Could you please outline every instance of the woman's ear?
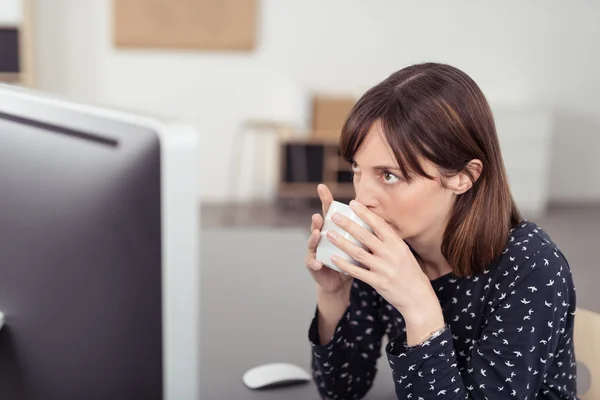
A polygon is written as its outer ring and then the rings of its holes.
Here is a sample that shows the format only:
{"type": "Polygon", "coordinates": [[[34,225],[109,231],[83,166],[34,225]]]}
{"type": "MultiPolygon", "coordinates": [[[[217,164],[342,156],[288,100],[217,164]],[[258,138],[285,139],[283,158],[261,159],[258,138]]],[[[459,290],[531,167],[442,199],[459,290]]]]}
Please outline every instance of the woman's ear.
{"type": "Polygon", "coordinates": [[[452,190],[455,194],[459,195],[464,193],[468,191],[479,178],[481,175],[483,168],[482,162],[478,159],[470,160],[464,170],[458,173],[449,180],[448,184],[448,188],[452,190]]]}

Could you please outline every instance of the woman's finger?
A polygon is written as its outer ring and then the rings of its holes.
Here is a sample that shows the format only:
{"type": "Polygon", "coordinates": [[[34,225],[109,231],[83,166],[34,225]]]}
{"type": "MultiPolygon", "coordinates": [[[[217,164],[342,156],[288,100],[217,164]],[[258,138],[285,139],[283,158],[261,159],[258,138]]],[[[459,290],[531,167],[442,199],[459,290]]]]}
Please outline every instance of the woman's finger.
{"type": "Polygon", "coordinates": [[[368,230],[364,228],[354,221],[347,217],[339,213],[333,213],[332,218],[333,222],[365,246],[375,254],[383,254],[385,250],[385,245],[380,239],[368,230]]]}
{"type": "Polygon", "coordinates": [[[407,246],[398,236],[389,224],[379,216],[355,200],[350,202],[350,206],[363,221],[372,228],[375,234],[381,241],[386,242],[399,239],[403,245],[407,246]]]}
{"type": "Polygon", "coordinates": [[[327,238],[339,248],[361,264],[370,269],[376,268],[377,260],[376,256],[370,253],[364,249],[356,245],[340,235],[336,232],[331,230],[327,232],[327,238]]]}
{"type": "Polygon", "coordinates": [[[331,192],[328,187],[324,184],[318,184],[317,189],[320,199],[322,203],[322,208],[323,216],[325,216],[330,206],[333,201],[333,197],[331,192]]]}
{"type": "Polygon", "coordinates": [[[308,241],[308,250],[312,253],[316,253],[316,249],[318,244],[320,240],[321,235],[320,230],[316,229],[314,229],[311,233],[311,234],[308,241]]]}
{"type": "Polygon", "coordinates": [[[308,265],[309,268],[314,271],[318,271],[322,269],[323,267],[322,263],[315,259],[313,259],[308,265]]]}
{"type": "Polygon", "coordinates": [[[337,256],[333,256],[331,260],[334,264],[348,275],[353,278],[359,279],[374,288],[378,287],[377,286],[377,280],[378,278],[376,274],[368,269],[355,265],[337,256]]]}
{"type": "Polygon", "coordinates": [[[305,257],[305,264],[307,268],[311,270],[316,271],[320,270],[322,267],[322,263],[317,260],[316,261],[315,255],[314,253],[309,251],[305,257]]]}
{"type": "Polygon", "coordinates": [[[316,213],[312,215],[311,222],[311,231],[313,231],[315,229],[321,230],[323,225],[323,218],[320,214],[316,213]]]}

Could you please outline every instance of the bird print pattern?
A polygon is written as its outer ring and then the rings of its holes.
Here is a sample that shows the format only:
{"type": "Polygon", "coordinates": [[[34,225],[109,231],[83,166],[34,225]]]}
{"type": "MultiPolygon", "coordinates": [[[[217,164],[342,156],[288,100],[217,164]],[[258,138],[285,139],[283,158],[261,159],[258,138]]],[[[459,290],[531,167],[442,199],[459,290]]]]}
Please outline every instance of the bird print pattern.
{"type": "Polygon", "coordinates": [[[517,399],[522,400],[545,399],[576,399],[576,365],[573,340],[573,332],[576,302],[575,291],[569,265],[564,255],[541,228],[532,222],[525,221],[511,232],[507,246],[500,257],[481,274],[460,278],[447,274],[431,282],[442,307],[447,328],[442,334],[411,350],[405,349],[406,331],[402,315],[366,284],[356,279],[353,283],[350,304],[336,328],[332,339],[326,344],[319,343],[316,311],[309,329],[309,339],[312,346],[312,373],[322,399],[359,399],[365,396],[373,384],[384,335],[389,339],[384,349],[395,381],[397,399],[431,400],[436,399],[517,399]]]}

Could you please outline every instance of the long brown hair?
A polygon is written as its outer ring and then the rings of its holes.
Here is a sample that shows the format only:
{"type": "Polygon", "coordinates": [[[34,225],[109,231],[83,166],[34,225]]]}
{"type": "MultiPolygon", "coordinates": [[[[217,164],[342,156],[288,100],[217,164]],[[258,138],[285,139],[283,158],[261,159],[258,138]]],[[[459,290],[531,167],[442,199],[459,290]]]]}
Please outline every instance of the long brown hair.
{"type": "Polygon", "coordinates": [[[417,175],[432,179],[423,169],[419,159],[426,159],[435,164],[443,176],[448,177],[460,172],[466,173],[474,183],[471,189],[457,197],[452,213],[443,237],[442,253],[453,269],[453,273],[458,276],[466,276],[480,273],[501,254],[506,245],[510,229],[515,227],[522,219],[510,192],[492,113],[484,94],[472,79],[459,69],[445,64],[425,63],[410,66],[395,73],[366,92],[354,106],[344,125],[340,141],[340,149],[344,158],[350,162],[374,123],[381,122],[384,134],[393,151],[403,175],[409,182],[417,175]],[[480,176],[476,181],[467,163],[474,159],[480,160],[483,166],[480,176]]]}

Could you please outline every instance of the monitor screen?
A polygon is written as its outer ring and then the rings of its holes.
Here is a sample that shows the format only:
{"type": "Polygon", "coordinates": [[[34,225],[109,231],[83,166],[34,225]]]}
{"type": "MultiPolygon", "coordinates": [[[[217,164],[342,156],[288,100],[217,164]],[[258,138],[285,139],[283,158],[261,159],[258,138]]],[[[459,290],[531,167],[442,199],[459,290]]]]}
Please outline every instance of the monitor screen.
{"type": "Polygon", "coordinates": [[[77,116],[80,128],[42,123],[38,120],[7,114],[0,109],[0,310],[5,314],[5,324],[0,333],[0,398],[15,400],[62,399],[163,399],[163,354],[161,270],[161,172],[160,141],[153,130],[128,124],[104,123],[83,115],[77,116]]]}

